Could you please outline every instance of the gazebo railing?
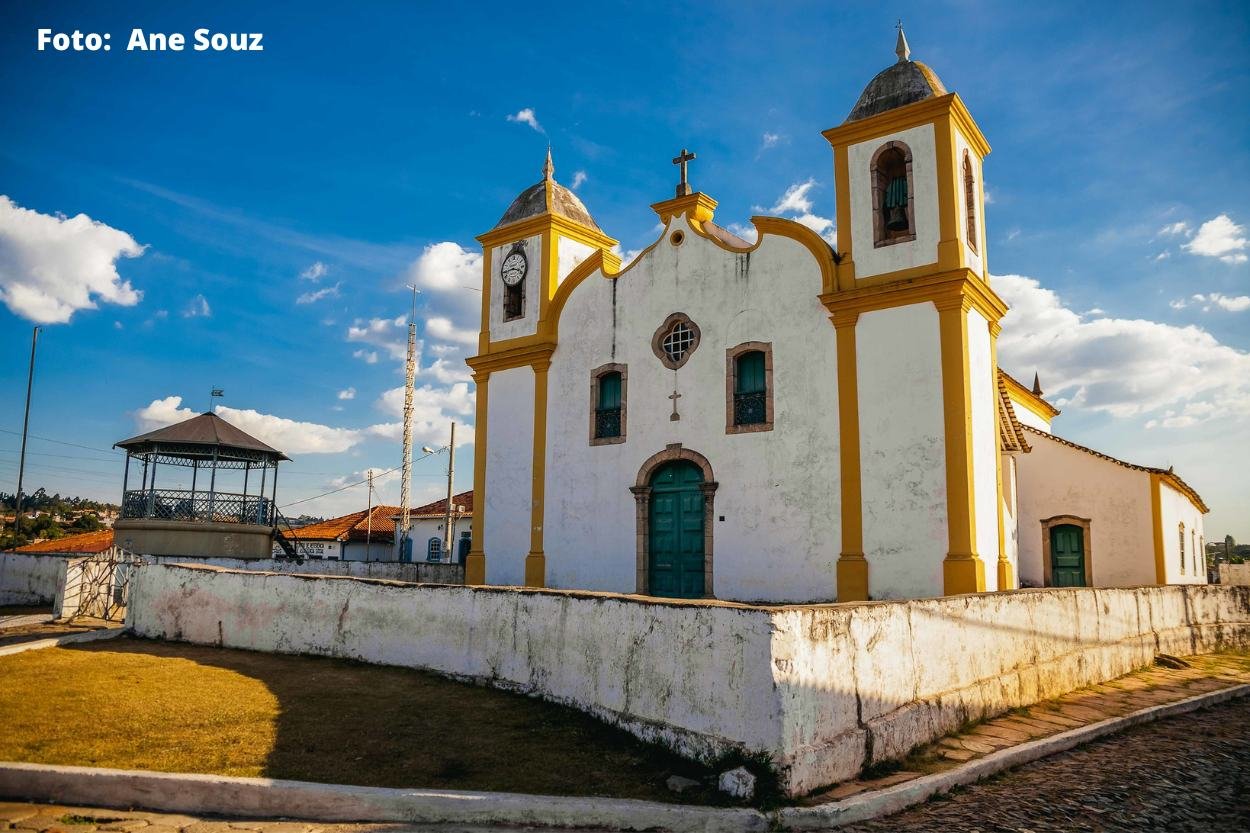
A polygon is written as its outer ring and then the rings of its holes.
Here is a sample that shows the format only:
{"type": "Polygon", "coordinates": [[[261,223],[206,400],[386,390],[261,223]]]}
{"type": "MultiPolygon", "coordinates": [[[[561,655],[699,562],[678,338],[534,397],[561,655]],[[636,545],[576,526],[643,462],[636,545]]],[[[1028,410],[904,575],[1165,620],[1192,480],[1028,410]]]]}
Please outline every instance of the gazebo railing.
{"type": "Polygon", "coordinates": [[[267,497],[231,493],[160,489],[126,491],[120,515],[124,519],[148,519],[213,523],[241,523],[274,526],[274,506],[267,497]]]}

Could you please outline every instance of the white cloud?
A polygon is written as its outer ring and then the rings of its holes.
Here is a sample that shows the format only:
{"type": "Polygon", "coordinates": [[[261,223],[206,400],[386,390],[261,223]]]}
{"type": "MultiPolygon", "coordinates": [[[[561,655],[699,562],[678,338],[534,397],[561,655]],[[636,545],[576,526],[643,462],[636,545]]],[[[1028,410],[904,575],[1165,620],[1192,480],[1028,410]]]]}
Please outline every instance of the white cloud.
{"type": "Polygon", "coordinates": [[[402,361],[406,359],[407,344],[406,317],[401,315],[393,319],[387,318],[358,319],[348,328],[347,342],[360,342],[385,350],[392,358],[402,361]]]}
{"type": "MultiPolygon", "coordinates": [[[[467,382],[459,382],[442,389],[429,385],[423,385],[414,391],[413,429],[414,445],[440,445],[446,442],[451,421],[458,422],[458,446],[473,442],[473,429],[471,423],[475,407],[475,394],[467,382]]],[[[385,392],[376,403],[380,411],[402,419],[405,388],[401,386],[385,392]]],[[[371,426],[368,430],[371,435],[389,439],[400,439],[402,435],[402,421],[371,426]]]]}
{"type": "Polygon", "coordinates": [[[324,263],[320,261],[316,261],[300,274],[300,279],[309,281],[316,282],[328,272],[328,269],[324,263]]]}
{"type": "Polygon", "coordinates": [[[507,121],[525,124],[529,126],[536,131],[545,134],[544,130],[539,123],[532,108],[525,108],[514,114],[506,116],[507,121]]]}
{"type": "Polygon", "coordinates": [[[1245,235],[1245,227],[1233,222],[1228,215],[1222,214],[1203,223],[1190,241],[1183,243],[1181,247],[1193,254],[1212,257],[1218,257],[1221,261],[1232,264],[1247,263],[1248,257],[1245,251],[1250,245],[1245,235]]]}
{"type": "Polygon", "coordinates": [[[355,398],[356,394],[356,389],[353,387],[349,387],[338,392],[337,397],[340,400],[351,400],[355,398]]]}
{"type": "Polygon", "coordinates": [[[340,296],[341,281],[332,286],[325,287],[319,290],[306,292],[300,295],[296,300],[296,304],[311,304],[328,297],[336,298],[340,296]]]}
{"type": "Polygon", "coordinates": [[[71,217],[44,214],[18,206],[6,196],[0,196],[0,299],[14,314],[34,322],[47,324],[68,322],[76,310],[97,308],[97,301],[131,307],[141,301],[142,293],[121,278],[115,265],[119,258],[139,257],[145,250],[131,235],[81,214],[71,217]]]}
{"type": "MultiPolygon", "coordinates": [[[[370,436],[378,436],[377,426],[361,429],[340,428],[309,422],[303,422],[263,413],[250,409],[238,409],[219,404],[216,409],[217,414],[231,424],[271,446],[287,454],[305,454],[336,453],[348,450],[370,436]]],[[[132,414],[140,430],[144,432],[186,420],[196,415],[193,409],[182,407],[182,396],[171,395],[154,401],[132,414]]]]}
{"type": "Polygon", "coordinates": [[[816,179],[810,178],[806,181],[791,185],[768,211],[777,215],[785,215],[815,231],[830,243],[834,243],[836,232],[833,220],[812,213],[814,204],[809,195],[811,190],[816,186],[816,179]]]}
{"type": "Polygon", "coordinates": [[[781,134],[769,132],[764,132],[762,136],[761,151],[772,148],[779,144],[782,138],[781,134]]]}
{"type": "MultiPolygon", "coordinates": [[[[1240,312],[1250,308],[1250,296],[1228,296],[1218,293],[1200,294],[1192,294],[1192,301],[1203,304],[1203,312],[1209,312],[1213,305],[1229,312],[1240,312]]],[[[1180,308],[1174,301],[1172,304],[1174,308],[1180,308]]],[[[1181,301],[1181,307],[1186,303],[1181,301]]]]}
{"type": "Polygon", "coordinates": [[[1250,413],[1250,354],[1224,344],[1196,325],[1181,327],[1143,320],[1106,317],[1088,321],[1064,305],[1058,295],[1031,278],[1016,275],[994,276],[993,285],[1010,306],[998,344],[1003,366],[1026,379],[1038,370],[1047,391],[1060,404],[1105,413],[1117,418],[1149,417],[1146,427],[1179,427],[1178,418],[1198,420],[1228,414],[1240,420],[1250,413]]]}
{"type": "Polygon", "coordinates": [[[1179,221],[1174,223],[1166,225],[1159,229],[1158,234],[1164,236],[1190,235],[1192,232],[1187,222],[1183,221],[1179,221]]]}
{"type": "Polygon", "coordinates": [[[467,345],[475,345],[478,341],[478,331],[457,327],[450,319],[441,317],[432,317],[425,321],[425,333],[430,337],[446,341],[452,341],[467,345]]]}
{"type": "Polygon", "coordinates": [[[588,177],[584,170],[577,170],[574,174],[570,187],[571,189],[576,190],[587,181],[588,177]]]}
{"type": "Polygon", "coordinates": [[[440,384],[452,384],[456,382],[466,382],[472,379],[469,368],[461,361],[450,360],[446,358],[439,358],[427,367],[421,370],[420,375],[432,378],[440,384]]]}
{"type": "Polygon", "coordinates": [[[1154,257],[1154,261],[1161,261],[1170,258],[1171,254],[1170,251],[1164,250],[1166,251],[1161,252],[1154,257]]]}
{"type": "Polygon", "coordinates": [[[353,357],[363,360],[367,364],[376,364],[378,360],[378,352],[366,350],[362,348],[363,349],[358,349],[353,352],[353,357]]]}
{"type": "Polygon", "coordinates": [[[212,317],[212,309],[203,294],[198,294],[192,298],[187,307],[183,310],[182,315],[184,318],[205,317],[212,317]]]}
{"type": "Polygon", "coordinates": [[[983,183],[984,204],[989,205],[995,202],[992,192],[987,184],[983,183]]]}
{"type": "Polygon", "coordinates": [[[1183,299],[1176,299],[1169,302],[1169,307],[1175,310],[1179,310],[1184,309],[1187,305],[1187,300],[1183,299]]]}
{"type": "Polygon", "coordinates": [[[754,244],[758,238],[758,229],[752,224],[729,223],[727,227],[728,231],[748,242],[754,244]]]}

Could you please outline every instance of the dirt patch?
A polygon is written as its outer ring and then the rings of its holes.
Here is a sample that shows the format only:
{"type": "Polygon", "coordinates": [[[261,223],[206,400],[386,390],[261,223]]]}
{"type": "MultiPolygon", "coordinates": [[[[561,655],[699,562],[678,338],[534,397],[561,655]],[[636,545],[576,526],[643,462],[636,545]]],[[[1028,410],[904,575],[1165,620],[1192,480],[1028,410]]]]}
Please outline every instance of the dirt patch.
{"type": "Polygon", "coordinates": [[[673,773],[696,779],[704,786],[681,794],[683,803],[723,803],[714,787],[714,773],[575,711],[521,695],[451,681],[430,673],[322,658],[280,655],[125,638],[54,648],[0,658],[0,726],[0,760],[278,778],[372,786],[449,788],[677,801],[664,782],[673,773]]]}

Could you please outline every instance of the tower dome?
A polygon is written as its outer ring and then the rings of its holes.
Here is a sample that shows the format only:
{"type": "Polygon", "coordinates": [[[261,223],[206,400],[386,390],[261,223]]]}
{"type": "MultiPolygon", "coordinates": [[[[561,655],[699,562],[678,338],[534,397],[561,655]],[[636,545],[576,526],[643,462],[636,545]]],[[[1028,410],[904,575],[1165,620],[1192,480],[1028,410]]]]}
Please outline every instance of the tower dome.
{"type": "Polygon", "coordinates": [[[494,228],[499,228],[533,217],[549,213],[561,216],[578,224],[597,231],[601,230],[583,203],[572,191],[555,181],[550,147],[548,148],[546,161],[543,168],[543,179],[521,192],[511,204],[494,228]]]}
{"type": "Polygon", "coordinates": [[[897,62],[876,75],[863,90],[856,104],[846,119],[848,123],[871,117],[909,104],[944,95],[948,92],[934,71],[921,62],[910,60],[910,50],[903,32],[900,27],[896,46],[897,62]]]}

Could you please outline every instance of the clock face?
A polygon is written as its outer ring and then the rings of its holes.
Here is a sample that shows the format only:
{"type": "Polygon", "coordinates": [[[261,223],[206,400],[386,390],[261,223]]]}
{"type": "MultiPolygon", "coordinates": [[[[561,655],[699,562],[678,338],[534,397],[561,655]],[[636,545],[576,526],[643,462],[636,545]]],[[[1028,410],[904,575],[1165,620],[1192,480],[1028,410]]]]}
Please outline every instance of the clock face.
{"type": "Polygon", "coordinates": [[[527,261],[524,254],[519,251],[512,251],[503,261],[500,271],[501,277],[505,284],[509,286],[515,286],[524,278],[527,270],[527,261]]]}

